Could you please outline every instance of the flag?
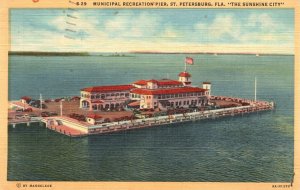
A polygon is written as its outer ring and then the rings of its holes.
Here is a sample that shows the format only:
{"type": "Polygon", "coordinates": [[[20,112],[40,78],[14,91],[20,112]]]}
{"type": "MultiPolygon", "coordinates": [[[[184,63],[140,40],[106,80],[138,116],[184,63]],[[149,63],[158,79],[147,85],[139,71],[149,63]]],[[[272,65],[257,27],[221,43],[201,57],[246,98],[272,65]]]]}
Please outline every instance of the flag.
{"type": "Polygon", "coordinates": [[[189,57],[186,57],[185,61],[187,65],[188,64],[193,65],[194,63],[194,62],[193,58],[189,57]]]}

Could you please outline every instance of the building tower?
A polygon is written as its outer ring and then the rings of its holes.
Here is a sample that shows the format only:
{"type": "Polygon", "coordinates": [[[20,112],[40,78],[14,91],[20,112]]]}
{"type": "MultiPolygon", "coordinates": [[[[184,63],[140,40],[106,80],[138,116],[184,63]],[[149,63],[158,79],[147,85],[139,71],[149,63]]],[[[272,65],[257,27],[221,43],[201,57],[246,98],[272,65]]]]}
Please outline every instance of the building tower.
{"type": "Polygon", "coordinates": [[[202,88],[207,90],[205,93],[206,96],[211,96],[211,82],[203,82],[202,84],[202,88]]]}
{"type": "Polygon", "coordinates": [[[179,81],[183,83],[184,86],[191,86],[191,82],[192,84],[191,79],[191,74],[187,73],[189,72],[184,71],[184,72],[179,73],[178,77],[179,75],[179,81]]]}

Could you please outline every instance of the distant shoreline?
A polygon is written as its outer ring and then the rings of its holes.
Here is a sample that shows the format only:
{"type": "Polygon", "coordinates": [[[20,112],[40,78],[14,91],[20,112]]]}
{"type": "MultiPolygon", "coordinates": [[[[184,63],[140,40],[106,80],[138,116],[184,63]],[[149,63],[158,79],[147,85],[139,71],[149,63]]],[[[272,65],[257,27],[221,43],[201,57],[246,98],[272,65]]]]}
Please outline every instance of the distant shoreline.
{"type": "Polygon", "coordinates": [[[154,52],[148,51],[150,52],[144,51],[133,51],[128,53],[139,54],[199,54],[216,55],[251,55],[268,56],[272,56],[276,55],[281,56],[294,56],[294,54],[289,54],[271,53],[232,53],[234,52],[230,53],[231,52],[226,53],[210,52],[154,52]]]}
{"type": "Polygon", "coordinates": [[[40,52],[30,51],[32,52],[26,51],[9,51],[8,55],[15,55],[32,56],[89,56],[89,53],[85,52],[40,52]]]}
{"type": "Polygon", "coordinates": [[[110,52],[99,52],[99,55],[95,54],[95,52],[90,52],[92,53],[86,52],[47,52],[27,51],[10,51],[9,50],[8,55],[12,55],[33,56],[93,56],[114,57],[134,57],[125,54],[181,54],[204,55],[232,55],[243,55],[264,56],[294,56],[294,54],[283,54],[259,53],[221,53],[215,52],[217,53],[211,52],[158,52],[152,51],[154,52],[148,51],[141,51],[123,52],[119,54],[114,54],[104,55],[100,54],[103,53],[107,54],[110,52]]]}

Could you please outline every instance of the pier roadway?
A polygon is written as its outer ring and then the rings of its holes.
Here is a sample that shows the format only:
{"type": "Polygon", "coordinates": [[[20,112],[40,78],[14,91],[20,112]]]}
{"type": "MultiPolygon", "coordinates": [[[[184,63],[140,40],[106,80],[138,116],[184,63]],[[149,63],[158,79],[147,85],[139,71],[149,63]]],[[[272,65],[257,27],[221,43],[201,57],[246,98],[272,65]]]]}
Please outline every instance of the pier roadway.
{"type": "Polygon", "coordinates": [[[161,116],[143,119],[138,119],[130,121],[113,122],[92,126],[89,127],[88,133],[89,135],[96,134],[110,133],[115,132],[134,129],[150,127],[155,126],[159,126],[176,123],[180,123],[199,120],[206,119],[214,119],[220,117],[240,115],[255,112],[268,110],[272,110],[274,108],[272,104],[265,104],[263,105],[257,105],[253,106],[253,105],[237,107],[219,109],[206,111],[186,113],[182,114],[177,114],[165,116],[161,116]]]}
{"type": "Polygon", "coordinates": [[[63,116],[58,116],[56,117],[51,117],[43,118],[41,121],[45,123],[47,128],[48,128],[55,131],[60,133],[66,135],[73,137],[84,136],[88,134],[88,128],[93,125],[86,122],[78,121],[78,120],[63,116]]]}
{"type": "MultiPolygon", "coordinates": [[[[274,109],[274,102],[248,100],[237,98],[217,96],[212,97],[212,101],[218,102],[222,102],[225,108],[221,108],[212,110],[190,112],[188,113],[172,114],[164,116],[159,116],[141,119],[136,119],[102,123],[101,124],[93,125],[83,121],[79,121],[66,116],[41,117],[31,118],[22,118],[16,121],[12,117],[9,121],[9,124],[14,124],[14,122],[22,123],[31,122],[43,122],[47,128],[59,133],[72,137],[76,137],[99,134],[116,132],[121,131],[141,128],[166,125],[166,124],[179,123],[205,119],[214,119],[220,117],[240,115],[255,112],[270,110],[274,109]],[[236,103],[231,107],[225,107],[228,105],[223,103],[227,101],[229,104],[236,103]]],[[[115,112],[114,115],[118,116],[119,112],[115,112]]]]}

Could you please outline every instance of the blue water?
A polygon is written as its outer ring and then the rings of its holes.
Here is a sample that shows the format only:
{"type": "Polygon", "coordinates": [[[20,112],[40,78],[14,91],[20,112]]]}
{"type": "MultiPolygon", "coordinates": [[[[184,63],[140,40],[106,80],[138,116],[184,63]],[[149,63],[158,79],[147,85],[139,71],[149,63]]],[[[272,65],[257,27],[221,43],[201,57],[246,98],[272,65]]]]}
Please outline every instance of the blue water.
{"type": "MultiPolygon", "coordinates": [[[[294,56],[261,56],[257,57],[252,55],[191,55],[195,61],[195,65],[189,66],[188,70],[192,75],[193,84],[197,85],[204,81],[212,81],[212,94],[254,98],[254,77],[258,78],[258,99],[276,101],[276,111],[272,111],[244,116],[232,117],[173,125],[74,139],[49,131],[41,126],[35,125],[29,127],[19,126],[15,128],[9,127],[8,166],[8,180],[35,180],[122,181],[175,181],[236,182],[287,182],[291,180],[293,173],[293,145],[294,132],[293,101],[294,56]]],[[[150,54],[134,54],[128,57],[76,56],[52,56],[48,57],[32,56],[10,56],[9,65],[9,100],[16,99],[22,96],[26,95],[38,98],[41,92],[45,98],[79,95],[79,90],[84,87],[96,85],[125,84],[140,79],[163,78],[167,77],[176,79],[178,73],[184,69],[183,60],[186,55],[150,54]]]]}

